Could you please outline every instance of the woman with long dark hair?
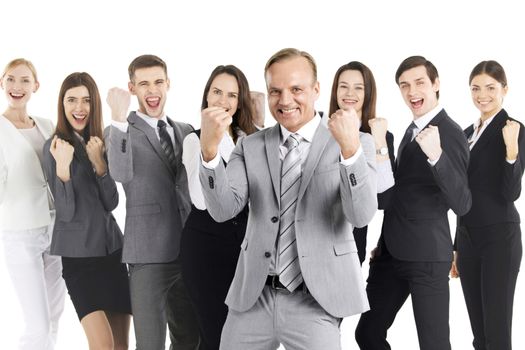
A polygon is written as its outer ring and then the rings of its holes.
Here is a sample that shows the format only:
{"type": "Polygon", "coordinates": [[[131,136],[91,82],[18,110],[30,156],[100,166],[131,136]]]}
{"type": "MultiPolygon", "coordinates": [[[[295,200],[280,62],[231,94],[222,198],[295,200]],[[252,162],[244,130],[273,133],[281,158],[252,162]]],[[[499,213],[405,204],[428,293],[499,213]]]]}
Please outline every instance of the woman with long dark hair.
{"type": "Polygon", "coordinates": [[[83,327],[91,350],[98,349],[127,349],[131,310],[127,267],[121,263],[122,241],[122,234],[111,212],[118,205],[118,194],[116,184],[108,172],[107,159],[103,139],[102,112],[100,96],[96,83],[89,74],[77,72],[69,75],[62,84],[58,100],[58,116],[55,134],[44,146],[44,163],[49,185],[54,196],[57,216],[51,246],[51,254],[62,256],[63,277],[80,322],[83,327]]]}

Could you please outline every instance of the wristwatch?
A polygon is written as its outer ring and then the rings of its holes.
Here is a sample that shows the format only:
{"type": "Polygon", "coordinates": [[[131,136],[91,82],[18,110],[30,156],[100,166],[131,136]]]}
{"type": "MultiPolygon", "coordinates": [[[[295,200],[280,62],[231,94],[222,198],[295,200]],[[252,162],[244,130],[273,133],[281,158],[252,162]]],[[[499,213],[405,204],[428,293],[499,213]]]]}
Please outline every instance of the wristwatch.
{"type": "Polygon", "coordinates": [[[376,155],[388,155],[388,148],[386,147],[382,147],[376,150],[376,155]]]}

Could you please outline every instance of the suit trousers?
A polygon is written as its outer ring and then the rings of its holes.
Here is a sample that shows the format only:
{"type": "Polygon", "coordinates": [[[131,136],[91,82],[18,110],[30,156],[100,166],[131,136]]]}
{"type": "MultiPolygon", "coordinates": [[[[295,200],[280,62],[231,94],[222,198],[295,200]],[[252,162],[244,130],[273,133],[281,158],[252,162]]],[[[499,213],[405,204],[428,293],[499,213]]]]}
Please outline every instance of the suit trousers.
{"type": "Polygon", "coordinates": [[[457,238],[457,264],[463,291],[474,337],[473,345],[475,350],[512,350],[511,334],[514,292],[522,256],[522,248],[520,227],[518,223],[505,223],[482,228],[468,228],[463,226],[458,229],[457,238]]]}
{"type": "Polygon", "coordinates": [[[171,343],[170,350],[196,350],[199,345],[199,331],[195,314],[182,279],[181,264],[177,261],[169,263],[143,264],[129,264],[130,278],[130,291],[137,350],[164,350],[166,341],[166,325],[168,325],[171,343]]]}
{"type": "Polygon", "coordinates": [[[52,223],[44,227],[20,231],[4,231],[0,232],[3,244],[6,267],[19,301],[25,325],[24,331],[19,341],[19,350],[51,350],[55,348],[59,319],[63,311],[66,292],[65,282],[62,278],[62,266],[60,257],[48,255],[54,223],[54,211],[51,212],[52,223]]]}
{"type": "Polygon", "coordinates": [[[449,329],[449,296],[448,275],[451,266],[451,262],[419,262],[401,261],[393,258],[387,251],[371,260],[367,288],[367,293],[370,305],[370,311],[362,314],[356,330],[356,340],[362,350],[387,350],[392,349],[387,341],[387,331],[393,323],[397,313],[405,302],[409,295],[411,295],[414,316],[418,334],[419,345],[421,350],[450,350],[449,329]]]}
{"type": "Polygon", "coordinates": [[[281,343],[286,350],[341,350],[340,337],[340,326],[342,319],[334,317],[325,311],[310,294],[306,292],[300,287],[292,293],[285,290],[275,290],[269,286],[265,286],[260,297],[252,308],[244,312],[240,312],[230,309],[222,332],[220,350],[276,350],[281,343]]]}

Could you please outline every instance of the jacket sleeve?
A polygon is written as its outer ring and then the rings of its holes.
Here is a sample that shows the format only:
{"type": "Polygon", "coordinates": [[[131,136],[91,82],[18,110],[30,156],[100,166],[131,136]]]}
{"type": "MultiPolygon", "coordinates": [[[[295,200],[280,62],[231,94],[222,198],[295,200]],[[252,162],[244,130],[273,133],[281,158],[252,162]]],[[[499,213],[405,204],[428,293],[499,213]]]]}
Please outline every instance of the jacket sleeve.
{"type": "Polygon", "coordinates": [[[53,195],[56,212],[56,219],[61,221],[68,222],[72,221],[75,213],[75,196],[73,186],[73,178],[66,182],[63,182],[56,174],[56,164],[54,159],[49,150],[50,144],[50,139],[44,144],[43,155],[44,170],[51,192],[53,195]]]}
{"type": "Polygon", "coordinates": [[[0,148],[0,205],[3,201],[3,199],[5,192],[5,190],[7,185],[8,169],[6,161],[3,154],[3,150],[4,149],[0,148]]]}
{"type": "Polygon", "coordinates": [[[514,202],[519,198],[521,191],[521,184],[524,171],[525,157],[525,133],[523,125],[520,124],[520,128],[518,140],[518,148],[519,146],[518,155],[516,160],[512,165],[503,158],[503,175],[501,185],[501,192],[505,199],[510,202],[514,202]]]}
{"type": "MultiPolygon", "coordinates": [[[[101,200],[105,210],[109,212],[113,210],[118,206],[119,198],[118,190],[116,184],[111,175],[108,167],[108,172],[101,177],[97,176],[97,183],[99,190],[101,200]]],[[[105,154],[104,159],[108,162],[105,154]]]]}
{"type": "Polygon", "coordinates": [[[469,211],[472,203],[472,199],[470,189],[468,183],[468,177],[467,172],[470,153],[465,135],[459,128],[446,128],[441,134],[441,141],[442,153],[439,159],[435,165],[430,167],[434,178],[450,208],[458,215],[464,215],[469,211]]]}
{"type": "Polygon", "coordinates": [[[363,152],[352,165],[346,166],[341,165],[340,169],[341,179],[341,184],[340,189],[343,211],[347,220],[355,227],[364,227],[371,221],[377,209],[377,179],[375,157],[375,147],[371,135],[362,133],[360,139],[363,152]]]}
{"type": "Polygon", "coordinates": [[[127,132],[123,132],[114,126],[111,126],[105,129],[105,138],[110,140],[106,143],[108,150],[108,158],[109,162],[108,167],[113,179],[122,183],[126,183],[132,180],[133,176],[133,162],[130,132],[131,126],[128,126],[127,132]]]}

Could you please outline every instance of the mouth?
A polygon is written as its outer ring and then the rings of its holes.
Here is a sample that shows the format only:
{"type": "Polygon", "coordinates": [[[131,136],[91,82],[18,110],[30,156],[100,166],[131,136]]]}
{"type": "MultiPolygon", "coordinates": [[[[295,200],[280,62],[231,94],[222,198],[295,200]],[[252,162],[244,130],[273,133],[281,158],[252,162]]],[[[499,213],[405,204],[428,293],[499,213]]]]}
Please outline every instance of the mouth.
{"type": "Polygon", "coordinates": [[[285,117],[293,115],[295,112],[299,110],[297,107],[295,108],[282,108],[278,109],[278,112],[285,117]]]}
{"type": "Polygon", "coordinates": [[[153,108],[158,108],[160,104],[161,98],[157,96],[153,96],[151,97],[146,97],[145,100],[148,107],[153,108]]]}
{"type": "Polygon", "coordinates": [[[87,114],[82,113],[80,114],[72,114],[75,120],[75,121],[80,122],[84,121],[87,117],[87,114]]]}
{"type": "Polygon", "coordinates": [[[415,99],[411,99],[410,102],[413,109],[419,109],[423,105],[424,99],[422,98],[419,98],[415,99]]]}
{"type": "Polygon", "coordinates": [[[22,99],[25,95],[26,94],[16,93],[11,93],[9,94],[11,98],[16,99],[22,99]]]}
{"type": "Polygon", "coordinates": [[[488,105],[491,101],[479,101],[478,99],[477,103],[482,106],[488,105]]]}

